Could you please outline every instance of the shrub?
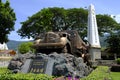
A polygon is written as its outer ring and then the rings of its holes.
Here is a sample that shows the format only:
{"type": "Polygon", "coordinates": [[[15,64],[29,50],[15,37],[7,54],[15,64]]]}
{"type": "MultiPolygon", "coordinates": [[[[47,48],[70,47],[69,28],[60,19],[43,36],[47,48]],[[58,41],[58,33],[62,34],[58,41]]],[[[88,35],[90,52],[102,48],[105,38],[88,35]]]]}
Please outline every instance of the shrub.
{"type": "Polygon", "coordinates": [[[117,64],[120,64],[120,58],[117,58],[116,62],[117,60],[117,64]]]}
{"type": "Polygon", "coordinates": [[[31,42],[24,42],[26,43],[21,43],[18,48],[18,51],[22,54],[24,54],[30,51],[34,52],[34,50],[31,46],[34,44],[31,42]]]}
{"type": "Polygon", "coordinates": [[[53,77],[51,76],[49,76],[45,74],[40,74],[26,73],[28,74],[23,73],[19,73],[15,74],[11,72],[11,71],[6,68],[0,68],[0,80],[53,80],[53,77]]]}

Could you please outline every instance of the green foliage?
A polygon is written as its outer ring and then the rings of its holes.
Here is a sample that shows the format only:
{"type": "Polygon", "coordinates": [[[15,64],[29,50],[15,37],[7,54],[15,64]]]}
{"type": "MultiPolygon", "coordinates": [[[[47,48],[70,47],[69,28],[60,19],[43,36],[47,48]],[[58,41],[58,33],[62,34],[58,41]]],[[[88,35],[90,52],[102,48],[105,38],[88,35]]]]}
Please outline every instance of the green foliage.
{"type": "Polygon", "coordinates": [[[22,54],[24,54],[30,51],[34,52],[34,50],[31,46],[33,45],[33,42],[24,42],[26,43],[21,43],[18,48],[18,51],[22,54]]]}
{"type": "Polygon", "coordinates": [[[54,77],[50,76],[49,76],[45,74],[38,74],[26,73],[28,74],[20,73],[14,74],[6,68],[0,68],[0,80],[54,80],[52,78],[54,77]]]}
{"type": "Polygon", "coordinates": [[[116,28],[120,25],[114,20],[116,19],[114,19],[109,15],[106,14],[102,15],[100,14],[96,16],[97,20],[98,30],[100,35],[103,35],[103,33],[107,32],[105,33],[110,33],[115,30],[116,30],[116,28]]]}
{"type": "Polygon", "coordinates": [[[10,32],[14,30],[14,26],[16,19],[16,18],[15,14],[13,10],[10,6],[10,4],[8,0],[4,3],[1,1],[0,2],[0,31],[1,35],[0,33],[0,38],[3,38],[1,39],[0,40],[1,43],[9,41],[8,40],[8,34],[10,34],[10,32]]]}
{"type": "Polygon", "coordinates": [[[68,27],[65,29],[73,30],[77,30],[81,36],[83,38],[87,36],[86,33],[87,35],[87,23],[88,11],[86,9],[80,8],[71,8],[73,9],[69,9],[67,10],[66,19],[67,19],[66,26],[64,27],[68,27]]]}
{"type": "Polygon", "coordinates": [[[9,71],[6,67],[0,67],[0,74],[5,74],[10,73],[10,69],[9,71]]]}
{"type": "MultiPolygon", "coordinates": [[[[83,8],[75,8],[67,9],[55,7],[51,8],[45,8],[35,14],[30,17],[27,18],[29,19],[21,23],[22,25],[21,29],[20,29],[17,31],[20,36],[22,37],[26,37],[30,38],[30,37],[34,38],[37,35],[42,32],[53,31],[70,30],[77,30],[81,36],[83,38],[87,36],[87,24],[88,10],[87,10],[83,8]]],[[[110,33],[115,30],[119,30],[118,29],[120,25],[120,24],[119,24],[112,18],[110,17],[112,16],[106,15],[102,15],[100,14],[96,16],[97,20],[98,28],[100,36],[101,35],[105,33],[105,32],[110,33]]]]}
{"type": "Polygon", "coordinates": [[[107,48],[109,53],[118,54],[120,53],[120,34],[116,33],[118,34],[114,33],[109,36],[108,37],[106,40],[106,41],[108,44],[107,48]]]}
{"type": "Polygon", "coordinates": [[[119,63],[120,65],[120,58],[117,58],[116,60],[118,65],[119,63]]]}
{"type": "Polygon", "coordinates": [[[51,31],[56,31],[65,30],[69,30],[67,29],[71,30],[75,29],[79,31],[79,33],[86,33],[86,30],[85,32],[87,25],[87,10],[86,10],[82,8],[67,9],[54,7],[55,8],[45,8],[40,11],[32,16],[27,19],[29,20],[25,20],[27,21],[21,23],[22,25],[21,29],[18,30],[18,34],[22,37],[29,37],[27,38],[33,37],[33,38],[38,34],[42,32],[51,31]]]}

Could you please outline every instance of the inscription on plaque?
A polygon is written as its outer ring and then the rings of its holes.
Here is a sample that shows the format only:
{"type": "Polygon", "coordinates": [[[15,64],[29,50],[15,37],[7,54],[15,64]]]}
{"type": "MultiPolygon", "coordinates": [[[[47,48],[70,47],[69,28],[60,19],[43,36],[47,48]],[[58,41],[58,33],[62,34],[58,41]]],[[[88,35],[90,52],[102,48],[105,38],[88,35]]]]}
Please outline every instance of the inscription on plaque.
{"type": "Polygon", "coordinates": [[[46,59],[40,59],[36,58],[38,59],[33,59],[31,62],[28,72],[37,74],[41,73],[45,73],[48,60],[46,59]]]}

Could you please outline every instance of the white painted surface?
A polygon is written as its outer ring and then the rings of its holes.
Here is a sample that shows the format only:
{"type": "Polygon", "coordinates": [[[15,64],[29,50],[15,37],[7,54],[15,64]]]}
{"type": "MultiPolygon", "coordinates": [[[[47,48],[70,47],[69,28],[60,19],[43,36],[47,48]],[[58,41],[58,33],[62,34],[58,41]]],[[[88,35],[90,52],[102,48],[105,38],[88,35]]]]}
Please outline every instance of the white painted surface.
{"type": "Polygon", "coordinates": [[[99,39],[98,30],[96,18],[95,10],[94,5],[91,4],[89,7],[89,9],[88,13],[89,11],[88,16],[88,32],[87,37],[88,35],[88,41],[91,45],[91,47],[96,47],[100,48],[100,43],[99,39]]]}
{"type": "Polygon", "coordinates": [[[7,44],[5,43],[1,44],[0,42],[0,50],[8,50],[7,44]]]}
{"type": "Polygon", "coordinates": [[[91,46],[89,52],[91,56],[91,60],[94,61],[97,59],[101,59],[101,48],[99,39],[98,30],[96,18],[95,10],[94,5],[91,4],[89,7],[88,12],[89,12],[88,15],[88,35],[87,33],[88,38],[88,42],[89,42],[91,46]]]}
{"type": "Polygon", "coordinates": [[[7,60],[5,61],[0,60],[0,67],[7,67],[8,66],[10,61],[7,60]]]}

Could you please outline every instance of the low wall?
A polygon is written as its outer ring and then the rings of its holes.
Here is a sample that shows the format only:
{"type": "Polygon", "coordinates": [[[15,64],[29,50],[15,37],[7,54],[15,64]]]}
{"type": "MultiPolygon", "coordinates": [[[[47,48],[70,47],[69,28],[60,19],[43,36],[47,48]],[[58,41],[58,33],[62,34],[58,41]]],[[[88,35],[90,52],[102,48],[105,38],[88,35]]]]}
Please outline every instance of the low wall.
{"type": "Polygon", "coordinates": [[[101,65],[110,66],[117,63],[116,62],[115,60],[98,60],[98,65],[101,65]]]}
{"type": "Polygon", "coordinates": [[[10,61],[9,60],[5,61],[1,61],[0,59],[0,67],[7,67],[10,61]]]}

